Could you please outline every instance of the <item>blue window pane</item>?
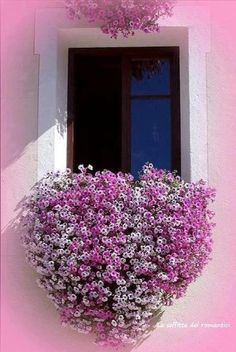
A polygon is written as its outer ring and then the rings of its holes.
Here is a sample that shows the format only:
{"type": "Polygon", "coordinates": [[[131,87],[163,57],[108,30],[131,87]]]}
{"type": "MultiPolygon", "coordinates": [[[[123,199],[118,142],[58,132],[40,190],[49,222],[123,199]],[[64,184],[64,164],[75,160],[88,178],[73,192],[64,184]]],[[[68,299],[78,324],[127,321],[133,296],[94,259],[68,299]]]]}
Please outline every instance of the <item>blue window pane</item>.
{"type": "Polygon", "coordinates": [[[137,178],[138,174],[145,162],[149,161],[153,163],[156,168],[171,169],[171,106],[170,99],[132,99],[131,103],[131,173],[137,178]]]}
{"type": "Polygon", "coordinates": [[[131,65],[132,65],[131,93],[131,95],[166,95],[170,94],[170,62],[167,60],[153,60],[149,61],[142,60],[138,61],[132,61],[131,65]]]}

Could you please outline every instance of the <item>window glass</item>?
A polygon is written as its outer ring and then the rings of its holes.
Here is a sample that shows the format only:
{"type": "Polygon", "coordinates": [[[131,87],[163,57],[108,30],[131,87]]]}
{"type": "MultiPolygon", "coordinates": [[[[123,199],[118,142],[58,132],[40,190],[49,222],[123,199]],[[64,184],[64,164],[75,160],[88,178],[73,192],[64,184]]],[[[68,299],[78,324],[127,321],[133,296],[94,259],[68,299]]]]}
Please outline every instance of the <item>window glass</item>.
{"type": "Polygon", "coordinates": [[[132,99],[131,102],[131,173],[136,177],[138,177],[138,173],[141,169],[144,163],[148,161],[153,163],[157,168],[171,169],[171,118],[170,99],[132,99]]]}
{"type": "Polygon", "coordinates": [[[168,60],[152,59],[144,59],[140,60],[131,60],[131,72],[132,76],[131,83],[131,95],[166,95],[170,94],[170,63],[168,60]]]}
{"type": "Polygon", "coordinates": [[[79,58],[77,67],[76,96],[76,115],[74,127],[75,129],[74,167],[76,170],[79,164],[92,164],[95,170],[109,169],[115,172],[121,170],[121,108],[122,104],[121,95],[121,57],[101,56],[87,56],[79,58]]]}

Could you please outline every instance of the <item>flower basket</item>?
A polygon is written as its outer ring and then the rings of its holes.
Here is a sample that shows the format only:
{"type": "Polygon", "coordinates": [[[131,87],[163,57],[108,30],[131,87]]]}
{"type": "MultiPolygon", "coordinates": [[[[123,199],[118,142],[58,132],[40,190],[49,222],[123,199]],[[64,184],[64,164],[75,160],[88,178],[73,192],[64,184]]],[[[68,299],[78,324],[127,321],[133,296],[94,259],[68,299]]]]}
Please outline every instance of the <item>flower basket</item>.
{"type": "Polygon", "coordinates": [[[212,248],[212,238],[211,233],[213,225],[211,221],[213,214],[208,208],[209,202],[213,200],[215,192],[202,181],[194,183],[187,183],[174,173],[154,168],[152,164],[145,164],[139,180],[134,180],[132,175],[120,172],[116,174],[107,170],[93,174],[90,167],[81,166],[78,175],[68,170],[64,172],[49,173],[35,186],[24,206],[25,212],[23,218],[24,231],[22,237],[29,263],[35,268],[39,275],[38,284],[47,291],[49,297],[55,305],[60,315],[62,323],[84,333],[95,333],[97,343],[115,346],[136,342],[147,335],[155,319],[159,319],[165,306],[170,305],[178,298],[183,296],[186,292],[188,285],[198,277],[209,260],[212,248]]]}

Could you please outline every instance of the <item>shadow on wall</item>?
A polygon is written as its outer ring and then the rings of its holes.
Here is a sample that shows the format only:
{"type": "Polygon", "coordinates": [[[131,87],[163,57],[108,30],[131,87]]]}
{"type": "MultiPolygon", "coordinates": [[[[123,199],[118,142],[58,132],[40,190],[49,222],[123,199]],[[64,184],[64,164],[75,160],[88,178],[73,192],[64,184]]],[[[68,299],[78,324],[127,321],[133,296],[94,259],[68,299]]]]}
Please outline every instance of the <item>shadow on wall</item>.
{"type": "MultiPolygon", "coordinates": [[[[39,277],[28,264],[25,259],[25,255],[23,247],[21,244],[21,235],[22,231],[20,223],[20,218],[22,214],[21,206],[26,197],[18,205],[16,211],[18,215],[9,225],[2,234],[2,278],[4,283],[3,292],[3,317],[5,320],[10,319],[13,323],[14,328],[18,334],[24,336],[38,346],[39,352],[44,350],[52,352],[67,352],[69,347],[69,352],[76,352],[80,351],[87,352],[92,352],[94,351],[101,352],[105,351],[110,352],[114,351],[114,348],[99,346],[94,344],[94,336],[81,334],[73,330],[69,327],[62,327],[60,323],[60,318],[53,304],[47,297],[47,293],[38,287],[35,280],[39,277]]],[[[149,336],[140,341],[134,346],[127,346],[115,350],[118,352],[128,352],[135,351],[149,336]]],[[[155,329],[155,325],[158,320],[154,320],[149,332],[149,335],[155,329]]]]}
{"type": "MultiPolygon", "coordinates": [[[[40,81],[39,72],[39,68],[41,64],[41,59],[39,55],[35,53],[35,15],[38,10],[45,8],[45,4],[34,3],[30,2],[26,4],[20,2],[11,6],[9,1],[3,4],[2,16],[3,20],[2,29],[3,36],[2,41],[2,51],[1,55],[2,65],[2,145],[2,168],[5,169],[19,159],[26,153],[31,144],[36,142],[42,135],[55,125],[55,118],[53,121],[45,115],[45,125],[43,130],[39,131],[38,127],[39,101],[39,85],[40,81]],[[14,12],[10,7],[14,5],[14,12]],[[14,16],[9,15],[12,11],[14,16]]],[[[59,107],[57,112],[56,123],[57,128],[60,134],[64,133],[66,126],[66,119],[65,112],[62,114],[59,107]]],[[[30,158],[37,158],[37,153],[35,150],[35,155],[30,154],[30,158]]],[[[50,77],[48,77],[48,85],[50,85],[50,77]]],[[[32,154],[32,149],[28,152],[32,154]]]]}

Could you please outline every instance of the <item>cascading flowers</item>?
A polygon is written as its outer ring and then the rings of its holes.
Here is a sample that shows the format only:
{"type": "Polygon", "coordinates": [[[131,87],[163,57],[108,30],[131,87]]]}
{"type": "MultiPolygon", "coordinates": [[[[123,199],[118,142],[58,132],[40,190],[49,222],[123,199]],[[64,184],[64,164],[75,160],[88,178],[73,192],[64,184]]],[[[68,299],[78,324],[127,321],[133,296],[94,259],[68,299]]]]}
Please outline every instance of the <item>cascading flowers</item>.
{"type": "Polygon", "coordinates": [[[29,263],[35,268],[39,275],[38,284],[48,292],[48,296],[54,303],[59,313],[63,324],[67,324],[82,333],[96,333],[96,342],[114,346],[132,343],[145,336],[156,316],[160,315],[163,307],[172,304],[175,299],[184,295],[189,284],[198,277],[209,260],[212,249],[212,212],[208,208],[209,202],[214,200],[215,192],[202,181],[195,183],[187,183],[174,173],[154,168],[152,164],[145,164],[139,180],[134,180],[132,175],[120,172],[116,174],[107,170],[93,174],[90,167],[81,166],[78,175],[68,170],[64,172],[48,173],[41,181],[36,184],[31,195],[25,203],[23,219],[24,229],[22,237],[29,263]]]}
{"type": "Polygon", "coordinates": [[[124,37],[128,37],[130,35],[134,35],[134,30],[141,30],[145,32],[158,32],[159,30],[158,20],[162,17],[171,16],[174,3],[174,0],[97,0],[65,0],[66,7],[70,18],[74,19],[75,18],[79,19],[84,16],[89,22],[93,22],[97,21],[101,23],[101,29],[104,33],[109,34],[112,38],[116,38],[120,32],[124,37]]]}

